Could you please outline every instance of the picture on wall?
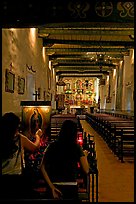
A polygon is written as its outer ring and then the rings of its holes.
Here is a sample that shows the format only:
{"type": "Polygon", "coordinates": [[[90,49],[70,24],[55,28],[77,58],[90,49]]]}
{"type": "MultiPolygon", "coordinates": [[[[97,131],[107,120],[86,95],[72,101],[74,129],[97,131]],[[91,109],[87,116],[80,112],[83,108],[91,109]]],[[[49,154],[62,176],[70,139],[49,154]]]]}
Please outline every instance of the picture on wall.
{"type": "Polygon", "coordinates": [[[18,94],[24,94],[25,90],[25,78],[18,76],[18,94]]]}
{"type": "Polygon", "coordinates": [[[42,129],[43,134],[46,139],[50,137],[50,132],[51,114],[51,106],[43,106],[45,105],[39,106],[35,106],[31,105],[33,106],[23,106],[22,113],[22,126],[23,134],[24,134],[28,137],[34,136],[32,135],[35,134],[36,127],[37,129],[36,122],[38,122],[38,126],[41,130],[42,129]]]}
{"type": "Polygon", "coordinates": [[[5,91],[7,92],[14,93],[15,79],[15,74],[9,70],[7,69],[6,68],[5,77],[5,91]]]}

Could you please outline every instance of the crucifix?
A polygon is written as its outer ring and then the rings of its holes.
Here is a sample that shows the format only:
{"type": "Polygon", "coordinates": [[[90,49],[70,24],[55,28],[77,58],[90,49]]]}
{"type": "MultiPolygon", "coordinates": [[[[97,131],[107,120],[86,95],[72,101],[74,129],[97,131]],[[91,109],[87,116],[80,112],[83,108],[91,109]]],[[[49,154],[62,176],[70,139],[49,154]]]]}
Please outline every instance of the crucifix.
{"type": "Polygon", "coordinates": [[[32,94],[35,96],[35,101],[37,101],[39,95],[38,91],[34,91],[36,92],[32,94]]]}

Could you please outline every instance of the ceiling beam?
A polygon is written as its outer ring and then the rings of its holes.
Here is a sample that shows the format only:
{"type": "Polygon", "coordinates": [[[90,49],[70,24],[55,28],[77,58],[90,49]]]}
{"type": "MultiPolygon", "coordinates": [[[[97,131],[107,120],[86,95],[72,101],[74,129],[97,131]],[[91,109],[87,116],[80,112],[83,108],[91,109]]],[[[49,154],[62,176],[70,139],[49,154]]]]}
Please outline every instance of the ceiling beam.
{"type": "Polygon", "coordinates": [[[65,52],[69,52],[67,53],[74,52],[86,52],[84,53],[89,52],[99,52],[97,53],[104,52],[117,52],[119,53],[126,52],[126,54],[129,54],[129,49],[125,48],[46,48],[46,50],[47,54],[57,52],[63,52],[61,53],[65,52]]]}
{"type": "MultiPolygon", "coordinates": [[[[77,74],[72,73],[74,74],[70,73],[71,74],[66,73],[62,74],[64,73],[60,74],[59,75],[59,76],[66,77],[72,78],[71,77],[73,78],[74,77],[78,78],[76,77],[101,77],[105,74],[101,73],[93,74],[94,73],[90,74],[92,73],[77,73],[79,74],[75,73],[77,74]]],[[[109,74],[108,72],[107,76],[109,74]]]]}
{"type": "MultiPolygon", "coordinates": [[[[100,71],[100,69],[97,65],[97,67],[75,67],[77,66],[71,68],[67,67],[69,68],[63,67],[59,68],[61,67],[59,67],[55,69],[56,72],[61,71],[59,72],[63,71],[61,72],[65,71],[70,72],[71,71],[75,72],[73,71],[88,71],[86,72],[100,71]]],[[[102,69],[106,71],[108,70],[112,70],[112,67],[108,67],[102,66],[102,69]]]]}
{"type": "MultiPolygon", "coordinates": [[[[76,59],[74,60],[80,59],[85,60],[92,57],[96,55],[97,54],[90,54],[86,55],[80,54],[73,54],[75,53],[69,54],[65,54],[66,53],[62,54],[56,54],[49,56],[49,60],[53,60],[57,61],[65,59],[63,60],[71,60],[69,59],[73,58],[72,60],[76,59]]],[[[109,57],[107,56],[112,57],[119,58],[119,59],[123,58],[124,55],[123,54],[113,53],[115,54],[109,53],[111,54],[106,55],[108,54],[104,54],[105,57],[109,57]]]]}
{"type": "Polygon", "coordinates": [[[51,28],[55,28],[53,29],[57,28],[61,29],[66,28],[87,29],[87,28],[90,29],[94,29],[94,31],[97,27],[99,30],[104,29],[110,29],[117,30],[121,28],[125,29],[134,28],[134,19],[132,22],[128,21],[130,22],[123,21],[125,22],[108,22],[104,21],[100,22],[101,21],[97,22],[93,21],[94,22],[90,21],[89,22],[87,21],[81,22],[81,21],[79,22],[75,21],[77,22],[72,21],[72,22],[51,23],[47,23],[43,25],[41,25],[39,26],[39,30],[41,30],[41,31],[47,28],[49,29],[51,28]]]}
{"type": "Polygon", "coordinates": [[[58,65],[55,65],[52,67],[57,68],[69,68],[67,69],[76,67],[80,68],[81,67],[91,68],[100,66],[109,67],[113,67],[113,68],[117,66],[113,64],[109,64],[103,63],[104,64],[100,63],[96,63],[92,64],[90,62],[90,66],[89,64],[80,64],[82,63],[77,64],[71,63],[73,64],[66,64],[60,65],[62,64],[58,65]]]}
{"type": "MultiPolygon", "coordinates": [[[[97,64],[98,62],[93,58],[94,59],[87,58],[89,59],[81,59],[77,60],[77,59],[68,60],[67,58],[67,60],[61,59],[63,60],[59,59],[60,60],[57,59],[52,61],[52,64],[56,63],[54,64],[58,63],[59,64],[82,64],[80,63],[85,64],[97,64]]],[[[107,65],[108,63],[108,59],[107,58],[107,63],[103,61],[104,62],[102,63],[107,65]]]]}
{"type": "Polygon", "coordinates": [[[100,45],[98,46],[125,46],[127,45],[129,47],[134,47],[134,41],[96,41],[82,40],[78,41],[80,40],[67,40],[51,39],[43,39],[43,46],[45,47],[51,44],[53,45],[54,44],[66,44],[77,45],[96,46],[100,45]]]}
{"type": "Polygon", "coordinates": [[[77,29],[79,28],[45,28],[43,29],[39,29],[38,34],[39,37],[44,37],[45,35],[45,38],[48,34],[51,35],[49,34],[56,35],[88,35],[86,36],[91,35],[99,35],[99,36],[103,35],[110,36],[108,35],[114,36],[112,35],[121,36],[125,36],[134,35],[134,28],[103,28],[104,29],[98,28],[84,28],[86,29],[81,28],[77,29]]]}
{"type": "Polygon", "coordinates": [[[64,73],[71,74],[75,74],[73,73],[77,74],[75,73],[79,74],[77,73],[84,73],[82,74],[86,73],[93,74],[99,73],[97,74],[102,73],[106,73],[107,75],[108,71],[112,71],[110,70],[106,70],[102,68],[102,70],[98,69],[100,70],[94,70],[96,71],[91,70],[93,71],[89,70],[91,71],[87,70],[80,70],[82,71],[78,70],[68,71],[65,70],[61,71],[57,71],[56,74],[64,73]]]}

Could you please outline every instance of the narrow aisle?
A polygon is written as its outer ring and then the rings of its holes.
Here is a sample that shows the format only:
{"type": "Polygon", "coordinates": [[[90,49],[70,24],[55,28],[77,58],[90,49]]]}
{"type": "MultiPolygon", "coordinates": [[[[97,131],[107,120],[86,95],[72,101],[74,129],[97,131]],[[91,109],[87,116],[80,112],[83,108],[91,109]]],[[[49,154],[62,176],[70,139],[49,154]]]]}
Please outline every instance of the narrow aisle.
{"type": "Polygon", "coordinates": [[[94,130],[86,120],[80,120],[82,126],[84,131],[89,134],[94,136],[94,138],[96,149],[97,163],[99,175],[98,180],[99,178],[98,187],[98,193],[99,191],[98,200],[100,202],[134,202],[134,163],[124,162],[126,163],[121,163],[118,159],[111,151],[107,145],[103,140],[99,134],[94,130]]]}

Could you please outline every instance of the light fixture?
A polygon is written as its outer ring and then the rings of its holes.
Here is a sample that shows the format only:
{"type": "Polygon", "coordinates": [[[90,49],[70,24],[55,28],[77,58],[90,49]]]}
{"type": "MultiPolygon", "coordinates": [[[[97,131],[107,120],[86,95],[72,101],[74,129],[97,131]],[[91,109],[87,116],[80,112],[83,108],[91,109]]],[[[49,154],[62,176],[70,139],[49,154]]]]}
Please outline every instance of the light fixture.
{"type": "Polygon", "coordinates": [[[129,38],[133,40],[134,40],[134,35],[129,35],[129,38]]]}

